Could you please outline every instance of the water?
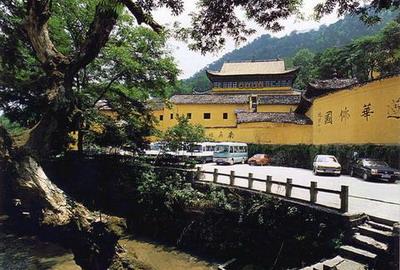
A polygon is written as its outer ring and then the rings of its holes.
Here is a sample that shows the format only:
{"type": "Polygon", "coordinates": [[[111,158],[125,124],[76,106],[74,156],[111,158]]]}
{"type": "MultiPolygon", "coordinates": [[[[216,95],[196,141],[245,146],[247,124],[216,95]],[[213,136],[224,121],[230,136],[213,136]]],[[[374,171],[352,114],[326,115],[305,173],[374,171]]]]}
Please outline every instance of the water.
{"type": "Polygon", "coordinates": [[[51,243],[42,241],[33,236],[19,236],[4,228],[3,223],[5,217],[0,217],[0,270],[40,270],[44,269],[57,270],[80,270],[81,268],[74,262],[72,253],[58,245],[51,243]]]}
{"type": "MultiPolygon", "coordinates": [[[[73,259],[73,254],[69,251],[56,244],[42,241],[34,236],[19,236],[5,228],[3,224],[4,218],[0,217],[0,270],[41,270],[45,269],[56,270],[80,270],[81,268],[77,265],[73,259]]],[[[130,255],[136,257],[141,263],[150,267],[143,269],[156,270],[184,270],[188,269],[195,270],[213,270],[218,268],[216,266],[170,247],[148,242],[143,240],[138,240],[130,238],[125,238],[120,240],[120,244],[127,250],[130,255]]]]}
{"type": "Polygon", "coordinates": [[[189,269],[194,270],[213,270],[217,269],[217,266],[182,252],[172,247],[166,247],[166,246],[141,240],[134,239],[128,238],[120,240],[120,244],[130,253],[138,258],[138,260],[149,266],[154,270],[185,270],[189,269]]]}

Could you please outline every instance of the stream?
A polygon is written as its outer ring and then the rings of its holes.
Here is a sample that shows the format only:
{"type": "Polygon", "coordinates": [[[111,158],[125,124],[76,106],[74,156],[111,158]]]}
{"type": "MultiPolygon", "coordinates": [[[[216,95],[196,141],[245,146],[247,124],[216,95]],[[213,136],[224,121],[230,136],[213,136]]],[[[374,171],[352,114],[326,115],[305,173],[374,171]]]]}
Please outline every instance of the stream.
{"type": "Polygon", "coordinates": [[[81,269],[75,262],[73,259],[73,254],[60,246],[49,242],[41,241],[35,236],[18,235],[5,227],[3,223],[7,218],[4,216],[0,216],[0,270],[39,270],[43,269],[60,270],[77,270],[81,269]]]}
{"type": "MultiPolygon", "coordinates": [[[[44,269],[57,270],[77,270],[82,269],[74,262],[72,252],[67,250],[56,244],[39,240],[36,236],[21,236],[11,231],[3,225],[5,217],[0,216],[0,270],[40,270],[44,269]]],[[[120,244],[133,256],[134,256],[145,265],[150,266],[149,270],[182,270],[186,269],[199,270],[212,270],[217,269],[216,265],[207,262],[180,251],[174,248],[151,242],[144,240],[133,239],[129,237],[120,240],[120,244]]]]}
{"type": "Polygon", "coordinates": [[[132,256],[136,256],[138,260],[151,267],[152,270],[183,270],[187,269],[196,270],[217,270],[217,265],[204,261],[193,256],[178,250],[175,248],[152,242],[145,240],[141,240],[129,238],[125,238],[120,240],[120,244],[130,253],[132,252],[132,256]]]}

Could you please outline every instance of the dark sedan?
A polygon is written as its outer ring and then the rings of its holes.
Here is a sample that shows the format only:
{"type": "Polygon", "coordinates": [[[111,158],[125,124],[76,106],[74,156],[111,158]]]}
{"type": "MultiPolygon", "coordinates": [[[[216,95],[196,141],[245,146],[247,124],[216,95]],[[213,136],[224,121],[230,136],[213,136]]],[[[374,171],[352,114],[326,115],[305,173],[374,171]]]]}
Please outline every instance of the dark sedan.
{"type": "Polygon", "coordinates": [[[365,180],[380,180],[394,183],[399,175],[400,175],[398,170],[392,168],[385,162],[379,160],[363,158],[359,158],[350,166],[350,176],[358,176],[365,180]]]}

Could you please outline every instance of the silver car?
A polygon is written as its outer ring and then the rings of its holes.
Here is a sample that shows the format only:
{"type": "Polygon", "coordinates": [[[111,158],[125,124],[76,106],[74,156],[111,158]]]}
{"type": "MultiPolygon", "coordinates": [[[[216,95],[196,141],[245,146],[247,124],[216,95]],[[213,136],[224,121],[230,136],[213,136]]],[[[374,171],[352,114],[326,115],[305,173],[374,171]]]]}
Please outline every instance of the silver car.
{"type": "Polygon", "coordinates": [[[332,174],[340,176],[341,172],[341,166],[335,156],[331,155],[317,155],[314,160],[313,165],[313,172],[315,175],[322,174],[332,174]]]}

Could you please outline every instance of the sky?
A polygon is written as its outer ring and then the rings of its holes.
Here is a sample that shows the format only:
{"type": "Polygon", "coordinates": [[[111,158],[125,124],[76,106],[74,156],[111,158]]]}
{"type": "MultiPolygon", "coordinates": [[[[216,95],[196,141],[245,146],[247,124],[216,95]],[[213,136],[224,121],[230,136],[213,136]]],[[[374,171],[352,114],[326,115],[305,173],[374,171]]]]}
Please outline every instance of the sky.
{"type": "MultiPolygon", "coordinates": [[[[249,26],[256,30],[256,33],[248,37],[248,41],[237,46],[229,37],[227,40],[226,46],[221,50],[216,53],[211,53],[204,55],[198,52],[190,50],[187,45],[183,42],[172,39],[168,40],[168,46],[176,60],[177,64],[181,71],[179,78],[182,79],[188,78],[207,65],[218,59],[225,54],[237,48],[244,46],[258,37],[264,34],[269,34],[275,37],[281,37],[289,34],[294,31],[303,32],[314,29],[316,29],[321,25],[334,23],[339,19],[336,14],[331,14],[323,18],[318,22],[311,19],[304,20],[300,20],[294,17],[289,18],[286,20],[281,22],[285,27],[285,29],[277,33],[266,30],[250,20],[248,23],[249,26]]],[[[184,5],[185,9],[184,13],[176,17],[172,16],[168,10],[162,9],[157,10],[153,15],[157,21],[165,25],[172,25],[173,22],[178,22],[183,26],[190,26],[190,13],[196,10],[195,0],[184,0],[184,5]]],[[[319,1],[308,0],[304,0],[302,12],[305,18],[309,17],[312,13],[313,6],[319,1]]],[[[244,15],[239,16],[244,19],[244,15]]]]}

